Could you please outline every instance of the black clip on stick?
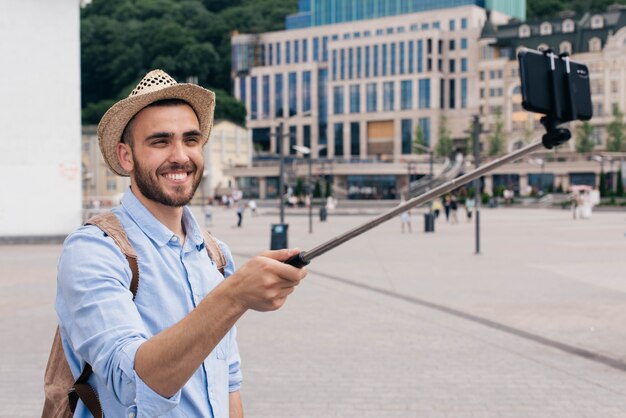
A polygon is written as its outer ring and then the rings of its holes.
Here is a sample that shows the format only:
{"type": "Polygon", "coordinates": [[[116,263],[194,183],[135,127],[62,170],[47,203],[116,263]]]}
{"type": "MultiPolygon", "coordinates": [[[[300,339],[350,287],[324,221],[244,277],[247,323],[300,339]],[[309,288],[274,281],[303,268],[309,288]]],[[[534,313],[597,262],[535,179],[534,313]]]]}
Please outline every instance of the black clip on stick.
{"type": "MultiPolygon", "coordinates": [[[[476,179],[500,166],[516,160],[543,147],[551,149],[568,141],[571,136],[570,131],[564,128],[558,128],[558,124],[562,122],[561,106],[558,97],[557,83],[554,60],[558,57],[552,53],[551,60],[551,92],[553,108],[553,112],[541,118],[541,122],[546,131],[541,140],[527,146],[482,166],[464,175],[454,179],[406,202],[387,212],[322,244],[309,251],[302,251],[284,262],[300,269],[307,265],[315,258],[351,239],[412,208],[432,200],[458,188],[459,187],[476,179]]],[[[570,76],[569,71],[569,59],[565,56],[566,66],[566,73],[563,82],[570,101],[573,102],[570,76]]],[[[575,104],[571,104],[572,120],[577,118],[575,104]]],[[[550,55],[547,50],[546,55],[550,55]]]]}

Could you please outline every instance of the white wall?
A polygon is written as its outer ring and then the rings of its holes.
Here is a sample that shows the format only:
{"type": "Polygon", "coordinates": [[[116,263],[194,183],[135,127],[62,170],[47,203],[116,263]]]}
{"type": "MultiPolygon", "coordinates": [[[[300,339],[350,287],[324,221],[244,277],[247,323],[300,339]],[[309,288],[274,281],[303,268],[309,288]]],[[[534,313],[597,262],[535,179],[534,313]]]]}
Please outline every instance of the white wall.
{"type": "Polygon", "coordinates": [[[50,236],[67,234],[81,224],[80,125],[80,57],[79,2],[75,0],[0,0],[0,237],[21,236],[50,236]]]}

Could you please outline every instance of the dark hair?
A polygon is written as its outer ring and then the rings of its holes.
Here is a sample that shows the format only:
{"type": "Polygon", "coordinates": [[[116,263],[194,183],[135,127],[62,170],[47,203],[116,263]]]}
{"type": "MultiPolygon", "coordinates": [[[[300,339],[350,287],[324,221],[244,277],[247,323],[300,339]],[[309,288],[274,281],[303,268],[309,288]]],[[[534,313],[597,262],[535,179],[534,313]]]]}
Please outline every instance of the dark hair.
{"type": "MultiPolygon", "coordinates": [[[[130,145],[132,149],[133,143],[133,133],[136,115],[142,110],[152,107],[169,106],[174,106],[187,105],[191,107],[189,103],[184,100],[176,98],[171,98],[169,99],[165,99],[159,100],[149,104],[136,113],[129,121],[123,131],[121,138],[121,142],[130,145]]],[[[195,114],[195,108],[194,111],[195,114]]],[[[197,118],[197,112],[196,115],[197,118]]]]}

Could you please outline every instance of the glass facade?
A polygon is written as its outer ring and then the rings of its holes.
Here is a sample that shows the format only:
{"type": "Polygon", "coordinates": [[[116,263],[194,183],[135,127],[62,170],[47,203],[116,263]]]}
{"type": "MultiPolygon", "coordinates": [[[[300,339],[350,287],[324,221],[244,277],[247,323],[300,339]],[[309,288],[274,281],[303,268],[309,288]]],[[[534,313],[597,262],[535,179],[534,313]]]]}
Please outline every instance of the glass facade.
{"type": "Polygon", "coordinates": [[[262,79],[262,116],[265,120],[270,117],[270,75],[264,75],[262,79]]]}
{"type": "Polygon", "coordinates": [[[425,146],[430,147],[431,145],[431,127],[430,118],[426,117],[424,118],[419,118],[418,122],[423,134],[425,146]]]}
{"type": "Polygon", "coordinates": [[[421,109],[425,109],[430,108],[430,79],[425,78],[419,80],[419,96],[418,107],[421,109]]]}
{"type": "Polygon", "coordinates": [[[402,154],[411,154],[412,142],[412,119],[401,119],[401,138],[402,154]]]}
{"type": "Polygon", "coordinates": [[[374,45],[373,51],[374,56],[373,57],[373,74],[376,78],[379,74],[379,47],[378,45],[374,45]]]}
{"type": "Polygon", "coordinates": [[[344,156],[343,146],[344,142],[343,127],[343,123],[334,123],[334,156],[344,156]]]}
{"type": "Polygon", "coordinates": [[[294,148],[295,145],[297,145],[297,127],[295,126],[290,126],[289,129],[289,149],[288,154],[292,155],[296,155],[296,151],[294,148]]]}
{"type": "Polygon", "coordinates": [[[302,74],[302,113],[306,113],[311,111],[311,71],[304,71],[302,74]]]}
{"type": "Polygon", "coordinates": [[[461,108],[467,108],[468,103],[467,90],[467,78],[461,78],[460,83],[461,81],[460,89],[461,87],[461,108]]]}
{"type": "Polygon", "coordinates": [[[288,80],[289,86],[288,90],[289,98],[289,116],[294,116],[297,112],[297,82],[296,78],[297,74],[296,72],[290,72],[288,75],[288,80]]]}
{"type": "Polygon", "coordinates": [[[383,82],[383,111],[390,111],[394,110],[394,82],[390,81],[391,82],[383,82]]]}
{"type": "Polygon", "coordinates": [[[377,96],[376,83],[368,83],[366,86],[366,112],[377,112],[377,96]]]}
{"type": "Polygon", "coordinates": [[[284,116],[284,108],[283,97],[284,93],[283,78],[283,74],[275,74],[275,96],[274,100],[275,104],[275,117],[279,118],[284,116]]]}
{"type": "Polygon", "coordinates": [[[239,99],[247,108],[246,95],[246,79],[244,76],[240,76],[239,79],[239,99]]]}
{"type": "Polygon", "coordinates": [[[454,79],[450,79],[452,80],[449,80],[449,108],[453,110],[456,106],[456,84],[454,79]]]}
{"type": "Polygon", "coordinates": [[[333,108],[334,114],[343,114],[344,112],[344,98],[343,87],[341,86],[335,86],[333,89],[333,108]]]}
{"type": "MultiPolygon", "coordinates": [[[[311,126],[309,125],[304,125],[303,128],[303,145],[308,148],[311,149],[311,126]]],[[[310,159],[310,154],[309,157],[310,159]]]]}
{"type": "Polygon", "coordinates": [[[250,118],[254,120],[258,118],[258,113],[257,90],[257,77],[252,76],[254,77],[251,77],[251,92],[250,97],[251,95],[250,112],[250,118]]]}
{"type": "Polygon", "coordinates": [[[357,122],[351,122],[350,125],[350,156],[360,156],[360,124],[357,122]]]}
{"type": "Polygon", "coordinates": [[[423,70],[423,39],[422,41],[421,39],[417,41],[417,72],[422,74],[423,70]]]}
{"type": "Polygon", "coordinates": [[[350,88],[350,113],[360,113],[360,85],[356,84],[358,85],[351,85],[350,88]]]}
{"type": "Polygon", "coordinates": [[[412,108],[412,91],[413,85],[412,80],[402,80],[401,83],[401,93],[400,106],[401,110],[406,110],[412,108]]]}
{"type": "MultiPolygon", "coordinates": [[[[318,114],[319,122],[325,126],[328,119],[328,99],[327,95],[328,81],[328,69],[321,69],[318,73],[318,114]]],[[[320,133],[321,136],[321,130],[320,133]]]]}

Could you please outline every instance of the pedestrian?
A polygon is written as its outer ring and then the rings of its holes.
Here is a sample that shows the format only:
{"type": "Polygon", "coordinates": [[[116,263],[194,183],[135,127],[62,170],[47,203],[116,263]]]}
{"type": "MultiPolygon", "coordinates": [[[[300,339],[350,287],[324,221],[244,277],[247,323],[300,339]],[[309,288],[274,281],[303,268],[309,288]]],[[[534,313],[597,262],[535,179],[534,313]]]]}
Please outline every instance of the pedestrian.
{"type": "MultiPolygon", "coordinates": [[[[281,262],[298,252],[288,249],[262,252],[236,270],[230,249],[219,241],[227,262],[222,275],[207,253],[201,229],[188,206],[201,180],[204,169],[203,147],[208,140],[213,121],[214,93],[194,84],[178,84],[162,70],[154,70],[147,74],[129,96],[113,105],[103,117],[98,127],[98,139],[105,161],[115,174],[130,177],[130,188],[126,190],[119,206],[113,209],[136,253],[141,278],[135,300],[129,290],[132,275],[128,262],[113,239],[94,226],[82,226],[66,239],[58,265],[56,308],[61,339],[72,374],[77,378],[86,363],[94,370],[88,381],[95,390],[105,416],[183,416],[242,417],[240,357],[236,340],[235,322],[248,310],[268,311],[278,309],[307,272],[281,262]]],[[[80,400],[74,417],[92,416],[80,400]]]]}
{"type": "Polygon", "coordinates": [[[443,205],[440,198],[437,198],[432,201],[431,208],[434,214],[435,218],[436,219],[437,219],[440,213],[443,208],[443,205]]]}
{"type": "Polygon", "coordinates": [[[458,203],[457,199],[455,195],[451,195],[450,200],[450,223],[454,224],[458,223],[457,210],[458,212],[458,203]]]}
{"type": "Polygon", "coordinates": [[[465,205],[466,211],[467,223],[471,221],[473,211],[475,206],[475,202],[473,197],[468,197],[466,200],[465,205]]]}
{"type": "Polygon", "coordinates": [[[450,195],[446,195],[444,198],[444,204],[443,202],[444,207],[444,211],[446,219],[446,222],[448,222],[450,217],[451,202],[451,198],[450,195]]]}
{"type": "Polygon", "coordinates": [[[400,215],[401,223],[401,230],[403,234],[405,230],[405,226],[406,226],[409,233],[412,233],[412,228],[410,216],[410,210],[407,210],[400,215]]]}
{"type": "Polygon", "coordinates": [[[254,199],[251,199],[248,203],[248,207],[249,207],[251,212],[251,216],[256,216],[257,212],[256,214],[257,205],[254,199]]]}
{"type": "Polygon", "coordinates": [[[239,203],[238,205],[237,203],[236,214],[238,219],[237,223],[237,227],[241,229],[243,217],[244,211],[244,205],[243,203],[239,203]]]}
{"type": "Polygon", "coordinates": [[[208,227],[212,225],[212,210],[211,205],[206,205],[204,208],[204,219],[205,227],[208,227]]]}

